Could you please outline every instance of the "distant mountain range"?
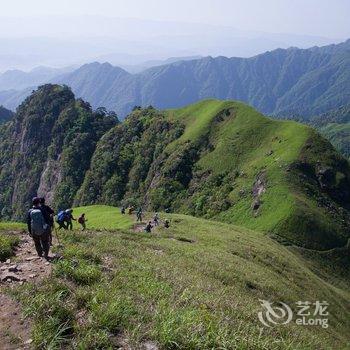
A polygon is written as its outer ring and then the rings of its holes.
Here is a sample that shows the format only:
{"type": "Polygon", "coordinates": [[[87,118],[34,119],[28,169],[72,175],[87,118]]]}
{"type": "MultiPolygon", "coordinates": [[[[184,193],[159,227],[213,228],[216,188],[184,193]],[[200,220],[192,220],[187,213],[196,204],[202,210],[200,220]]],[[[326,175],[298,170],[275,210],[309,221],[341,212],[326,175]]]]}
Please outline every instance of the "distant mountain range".
{"type": "MultiPolygon", "coordinates": [[[[16,69],[8,70],[3,73],[0,73],[0,91],[16,90],[19,91],[27,89],[31,90],[49,81],[59,79],[64,74],[70,73],[79,68],[79,66],[72,66],[61,68],[55,68],[43,66],[39,66],[27,72],[16,69]]],[[[142,62],[138,64],[128,64],[120,65],[121,68],[131,73],[138,73],[152,67],[174,63],[180,61],[185,61],[203,58],[200,56],[185,56],[183,57],[173,57],[163,60],[154,60],[142,62]]],[[[107,61],[113,63],[117,58],[113,55],[103,56],[103,62],[107,61]]]]}
{"type": "MultiPolygon", "coordinates": [[[[340,44],[306,49],[291,48],[287,49],[279,49],[250,58],[207,57],[188,61],[181,61],[151,68],[137,74],[131,74],[124,70],[107,63],[95,63],[87,64],[74,71],[51,79],[51,83],[65,84],[71,87],[76,96],[84,98],[95,108],[102,106],[117,112],[120,117],[125,117],[135,105],[145,106],[152,105],[160,109],[175,108],[206,98],[230,99],[241,100],[253,106],[265,114],[285,116],[301,116],[304,120],[346,104],[350,99],[350,40],[340,44]]],[[[32,90],[28,89],[24,91],[12,91],[0,92],[0,104],[13,110],[32,90]]]]}
{"type": "Polygon", "coordinates": [[[37,67],[28,72],[26,72],[19,70],[9,70],[1,74],[0,75],[0,91],[9,90],[19,90],[43,84],[48,81],[58,76],[72,71],[78,67],[55,68],[47,67],[37,67]]]}

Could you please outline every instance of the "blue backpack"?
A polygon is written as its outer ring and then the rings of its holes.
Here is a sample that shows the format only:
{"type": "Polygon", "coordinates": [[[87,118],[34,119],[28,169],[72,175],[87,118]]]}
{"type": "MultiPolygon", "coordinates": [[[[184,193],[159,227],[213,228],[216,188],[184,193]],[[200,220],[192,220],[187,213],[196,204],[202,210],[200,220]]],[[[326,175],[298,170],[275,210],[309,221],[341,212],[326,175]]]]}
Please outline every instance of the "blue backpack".
{"type": "Polygon", "coordinates": [[[57,215],[57,220],[58,224],[59,222],[63,222],[65,219],[66,215],[65,211],[60,211],[57,215]]]}

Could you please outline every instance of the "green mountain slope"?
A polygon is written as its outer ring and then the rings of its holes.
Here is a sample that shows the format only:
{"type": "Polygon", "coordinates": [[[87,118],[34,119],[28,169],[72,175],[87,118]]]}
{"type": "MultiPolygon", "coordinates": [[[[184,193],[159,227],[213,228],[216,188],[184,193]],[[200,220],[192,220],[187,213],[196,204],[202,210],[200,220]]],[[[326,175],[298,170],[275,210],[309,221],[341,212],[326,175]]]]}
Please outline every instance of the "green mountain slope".
{"type": "Polygon", "coordinates": [[[337,109],[329,111],[329,112],[313,118],[311,120],[311,124],[318,128],[321,133],[328,139],[329,139],[336,149],[337,149],[346,157],[350,158],[350,105],[346,105],[337,109]]]}
{"type": "Polygon", "coordinates": [[[345,124],[329,124],[326,126],[319,129],[322,135],[324,135],[334,146],[336,148],[345,156],[349,158],[350,156],[350,122],[345,124]]]}
{"type": "Polygon", "coordinates": [[[97,113],[93,113],[90,106],[81,100],[75,100],[73,93],[66,87],[54,85],[45,85],[32,94],[18,109],[16,114],[12,121],[4,125],[0,130],[0,215],[1,219],[16,218],[23,218],[33,195],[45,195],[48,201],[56,204],[57,208],[69,206],[82,182],[99,138],[109,129],[116,124],[116,118],[97,113]]]}
{"type": "Polygon", "coordinates": [[[2,106],[0,104],[0,124],[8,122],[13,116],[15,114],[12,111],[8,110],[2,106]]]}
{"type": "Polygon", "coordinates": [[[294,122],[272,120],[264,117],[253,109],[241,103],[229,101],[206,100],[179,110],[172,110],[162,113],[150,108],[143,110],[135,110],[125,121],[108,132],[98,144],[88,172],[75,200],[77,204],[107,203],[115,206],[122,201],[129,203],[141,204],[150,209],[156,210],[168,208],[172,210],[224,221],[267,232],[284,242],[320,249],[344,246],[350,236],[349,223],[350,170],[348,162],[337,153],[332,146],[312,129],[294,122]]]}
{"type": "Polygon", "coordinates": [[[33,195],[44,195],[57,210],[75,205],[106,204],[112,205],[127,204],[140,205],[149,210],[167,210],[236,224],[264,232],[285,243],[316,249],[326,249],[344,246],[350,236],[350,176],[349,163],[337,153],[331,145],[311,128],[291,121],[276,121],[265,117],[247,105],[232,101],[206,100],[178,110],[158,111],[151,107],[144,109],[137,108],[122,124],[102,111],[93,112],[90,106],[81,100],[75,100],[70,88],[47,84],[38,90],[21,105],[13,120],[0,128],[0,211],[2,219],[23,218],[33,195]]]}
{"type": "MultiPolygon", "coordinates": [[[[335,273],[322,277],[322,270],[264,235],[231,225],[180,215],[168,215],[172,226],[167,230],[161,227],[150,234],[125,230],[105,231],[103,221],[98,231],[63,233],[61,239],[65,248],[62,253],[65,258],[54,265],[53,276],[37,286],[23,288],[16,292],[29,314],[34,317],[33,345],[48,348],[50,343],[81,349],[103,349],[125,347],[141,349],[151,342],[161,349],[320,349],[345,349],[349,343],[350,312],[348,279],[338,277],[335,273]],[[296,325],[298,301],[307,302],[325,301],[329,304],[327,320],[330,327],[296,325]],[[258,313],[263,310],[259,299],[272,301],[276,307],[281,302],[288,304],[294,313],[292,321],[286,325],[279,325],[269,328],[259,322],[258,313]],[[66,331],[62,337],[57,337],[61,326],[66,331]]],[[[316,307],[312,304],[309,311],[313,313],[316,307]]]]}

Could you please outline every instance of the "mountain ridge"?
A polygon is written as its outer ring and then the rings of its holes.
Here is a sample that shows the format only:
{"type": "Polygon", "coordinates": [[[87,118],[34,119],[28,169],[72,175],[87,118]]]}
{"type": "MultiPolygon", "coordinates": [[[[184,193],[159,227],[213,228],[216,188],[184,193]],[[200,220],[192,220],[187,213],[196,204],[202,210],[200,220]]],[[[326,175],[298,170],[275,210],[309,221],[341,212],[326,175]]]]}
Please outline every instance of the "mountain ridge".
{"type": "Polygon", "coordinates": [[[329,143],[310,127],[291,121],[278,121],[265,117],[251,107],[239,102],[210,99],[179,109],[158,111],[151,106],[145,109],[137,108],[121,123],[104,111],[93,112],[88,104],[75,98],[69,88],[55,85],[45,85],[35,92],[20,106],[14,119],[1,128],[0,159],[0,188],[4,189],[0,197],[1,218],[22,218],[33,195],[47,195],[49,202],[57,209],[94,204],[122,205],[140,205],[149,210],[168,210],[235,224],[269,234],[281,242],[321,250],[344,246],[350,236],[350,170],[348,161],[339,155],[329,143]],[[15,181],[10,177],[15,167],[17,175],[15,181]]]}
{"type": "MultiPolygon", "coordinates": [[[[348,87],[350,83],[350,39],[343,43],[307,49],[279,49],[248,58],[207,57],[150,68],[140,73],[131,74],[120,68],[105,64],[94,63],[85,65],[75,71],[53,79],[51,83],[65,84],[71,87],[76,95],[86,100],[95,108],[102,106],[115,111],[123,118],[137,105],[145,107],[152,105],[159,109],[177,108],[205,98],[231,99],[240,100],[253,106],[265,114],[284,116],[299,115],[306,119],[314,115],[323,113],[347,103],[350,96],[348,87]]],[[[27,92],[0,92],[0,103],[12,108],[27,92]]]]}
{"type": "Polygon", "coordinates": [[[1,138],[0,147],[0,186],[2,190],[0,198],[0,212],[1,218],[23,218],[30,198],[38,194],[45,194],[49,202],[55,201],[58,206],[68,206],[71,202],[75,189],[79,187],[95,147],[97,140],[111,127],[117,122],[114,117],[98,112],[93,112],[88,104],[80,100],[75,100],[73,93],[68,88],[55,85],[45,85],[36,91],[19,106],[16,114],[9,123],[4,124],[0,129],[1,138]],[[11,175],[16,168],[16,176],[11,175]]]}

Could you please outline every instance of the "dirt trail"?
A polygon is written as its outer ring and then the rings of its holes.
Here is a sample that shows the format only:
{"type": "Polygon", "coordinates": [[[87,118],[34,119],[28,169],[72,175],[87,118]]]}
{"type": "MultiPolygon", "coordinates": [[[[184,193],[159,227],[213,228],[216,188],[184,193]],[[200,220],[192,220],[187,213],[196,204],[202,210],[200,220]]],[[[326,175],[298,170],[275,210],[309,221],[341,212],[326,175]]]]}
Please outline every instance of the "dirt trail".
{"type": "Polygon", "coordinates": [[[135,232],[145,232],[145,227],[150,220],[152,224],[152,232],[157,232],[159,228],[164,226],[164,220],[160,219],[159,218],[158,225],[155,225],[154,219],[153,216],[149,215],[144,215],[143,218],[142,222],[137,222],[137,218],[135,216],[135,221],[136,221],[133,225],[133,226],[132,230],[135,232]]]}
{"type": "Polygon", "coordinates": [[[45,277],[49,276],[51,272],[51,263],[37,256],[32,239],[26,233],[21,233],[11,232],[11,234],[15,234],[20,236],[20,243],[16,249],[14,256],[5,262],[0,262],[0,349],[6,350],[19,349],[29,349],[31,344],[30,333],[31,329],[30,320],[24,318],[22,313],[20,304],[9,297],[4,291],[5,288],[12,288],[27,282],[38,282],[45,277]]]}
{"type": "Polygon", "coordinates": [[[144,229],[146,225],[145,223],[136,223],[135,225],[134,223],[133,230],[135,232],[144,232],[144,229]]]}

